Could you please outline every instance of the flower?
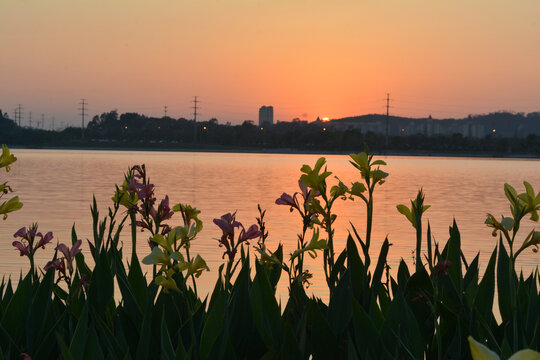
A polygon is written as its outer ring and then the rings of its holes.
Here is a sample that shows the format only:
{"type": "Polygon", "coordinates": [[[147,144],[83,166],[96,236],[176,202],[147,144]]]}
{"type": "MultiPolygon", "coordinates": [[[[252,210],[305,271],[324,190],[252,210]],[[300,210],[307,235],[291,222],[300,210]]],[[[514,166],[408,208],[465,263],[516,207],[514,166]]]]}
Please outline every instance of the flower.
{"type": "MultiPolygon", "coordinates": [[[[494,352],[489,349],[484,345],[478,342],[473,338],[469,335],[468,340],[469,344],[471,353],[473,360],[500,360],[499,356],[494,352]]],[[[540,353],[529,349],[525,349],[517,352],[510,357],[509,360],[540,360],[540,353]]]]}
{"type": "Polygon", "coordinates": [[[13,241],[12,245],[17,248],[20,252],[20,256],[22,256],[29,255],[31,251],[30,246],[31,245],[27,245],[25,246],[22,242],[18,241],[13,241]]]}
{"type": "Polygon", "coordinates": [[[13,212],[18,210],[22,208],[23,204],[19,201],[19,197],[15,196],[7,201],[0,204],[0,214],[3,214],[3,219],[6,220],[8,216],[7,214],[10,212],[13,212]]]}
{"type": "Polygon", "coordinates": [[[44,237],[43,235],[42,237],[41,233],[36,234],[41,237],[40,241],[38,243],[36,248],[40,247],[43,249],[45,249],[45,245],[49,243],[53,239],[53,235],[52,232],[47,232],[44,237]]]}
{"type": "Polygon", "coordinates": [[[259,231],[259,227],[254,224],[249,227],[247,231],[244,230],[246,229],[242,226],[241,225],[242,229],[239,235],[238,242],[239,243],[246,242],[247,245],[247,241],[253,239],[257,238],[261,236],[261,232],[259,231]]]}
{"type": "Polygon", "coordinates": [[[259,227],[255,224],[251,225],[246,232],[243,225],[235,219],[236,215],[236,211],[234,214],[229,213],[222,215],[220,219],[214,219],[213,221],[222,231],[222,237],[218,240],[220,247],[224,246],[226,249],[222,257],[228,255],[230,263],[234,260],[238,246],[245,242],[247,245],[249,240],[262,236],[259,227]],[[235,233],[234,235],[235,228],[241,228],[241,230],[237,241],[235,244],[235,233]]]}
{"type": "Polygon", "coordinates": [[[151,254],[148,255],[142,260],[143,264],[150,265],[155,265],[160,264],[165,266],[170,265],[170,260],[183,261],[184,259],[182,255],[178,252],[172,252],[167,251],[163,252],[160,247],[156,246],[152,250],[151,254]]]}
{"type": "Polygon", "coordinates": [[[189,262],[182,261],[177,264],[177,269],[180,271],[188,270],[187,271],[186,277],[193,275],[198,278],[204,270],[210,271],[204,259],[199,255],[198,255],[189,262]]]}
{"type": "Polygon", "coordinates": [[[286,193],[284,193],[274,202],[278,205],[283,205],[290,206],[291,213],[295,208],[302,217],[304,226],[309,226],[312,222],[312,218],[315,212],[309,204],[312,199],[320,195],[319,191],[308,188],[301,180],[298,181],[300,192],[295,192],[292,196],[286,193]],[[303,197],[302,198],[300,203],[299,196],[303,197]]]}
{"type": "Polygon", "coordinates": [[[38,248],[40,247],[44,249],[46,244],[48,244],[54,237],[52,232],[47,232],[44,237],[41,232],[37,232],[37,224],[33,224],[32,226],[27,229],[25,226],[16,231],[13,236],[21,239],[17,241],[13,241],[12,245],[17,248],[20,252],[20,256],[29,255],[33,255],[38,248]],[[40,238],[36,245],[34,245],[36,238],[40,238]]]}
{"type": "Polygon", "coordinates": [[[61,273],[65,274],[65,265],[64,258],[60,258],[52,261],[50,261],[43,267],[44,271],[47,271],[51,269],[59,270],[61,273]]]}
{"type": "Polygon", "coordinates": [[[307,252],[312,258],[316,258],[317,256],[316,250],[324,250],[328,248],[327,240],[323,239],[319,240],[319,230],[314,228],[312,238],[308,244],[304,248],[295,250],[291,255],[291,260],[295,258],[302,253],[307,252]]]}
{"type": "Polygon", "coordinates": [[[81,252],[80,245],[81,247],[82,241],[83,240],[77,240],[70,250],[65,244],[58,244],[55,250],[59,251],[63,254],[68,266],[69,271],[71,272],[73,271],[73,267],[72,265],[74,257],[81,252]]]}
{"type": "Polygon", "coordinates": [[[158,207],[158,213],[161,217],[162,220],[167,220],[171,218],[174,213],[170,208],[169,205],[169,198],[167,194],[164,199],[163,199],[158,207]]]}
{"type": "Polygon", "coordinates": [[[10,154],[10,150],[9,149],[6,145],[2,145],[2,152],[0,156],[0,168],[5,167],[7,172],[11,171],[10,170],[10,164],[14,163],[17,159],[14,155],[10,154]]]}

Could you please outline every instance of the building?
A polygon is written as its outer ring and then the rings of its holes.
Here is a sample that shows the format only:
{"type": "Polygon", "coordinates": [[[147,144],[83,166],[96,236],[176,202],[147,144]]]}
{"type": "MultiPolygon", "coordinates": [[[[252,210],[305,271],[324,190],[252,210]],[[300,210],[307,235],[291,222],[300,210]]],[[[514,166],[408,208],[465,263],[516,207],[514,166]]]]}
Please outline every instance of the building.
{"type": "Polygon", "coordinates": [[[274,124],[273,123],[273,106],[262,106],[259,110],[259,126],[264,126],[265,124],[270,125],[274,124]]]}

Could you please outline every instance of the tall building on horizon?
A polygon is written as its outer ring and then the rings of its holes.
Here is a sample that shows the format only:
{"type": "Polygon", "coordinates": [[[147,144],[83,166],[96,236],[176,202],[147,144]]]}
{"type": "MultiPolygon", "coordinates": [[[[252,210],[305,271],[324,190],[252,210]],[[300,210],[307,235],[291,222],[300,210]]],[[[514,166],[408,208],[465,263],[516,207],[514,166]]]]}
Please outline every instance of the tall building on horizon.
{"type": "Polygon", "coordinates": [[[259,110],[259,125],[260,127],[264,126],[264,124],[272,125],[273,123],[273,106],[262,106],[259,110]]]}

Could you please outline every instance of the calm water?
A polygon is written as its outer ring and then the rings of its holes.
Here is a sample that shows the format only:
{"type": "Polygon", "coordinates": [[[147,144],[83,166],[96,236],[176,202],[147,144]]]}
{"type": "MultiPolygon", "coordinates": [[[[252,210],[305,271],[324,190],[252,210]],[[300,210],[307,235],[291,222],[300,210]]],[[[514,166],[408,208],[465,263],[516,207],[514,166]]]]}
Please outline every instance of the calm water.
{"type": "MultiPolygon", "coordinates": [[[[213,271],[221,264],[222,249],[216,245],[220,232],[211,220],[227,212],[237,211],[237,219],[247,226],[255,222],[258,203],[267,210],[267,224],[270,236],[266,243],[272,250],[281,242],[289,254],[296,243],[296,233],[302,229],[298,217],[286,207],[275,205],[274,201],[282,192],[295,193],[302,163],[313,165],[319,156],[310,155],[105,151],[37,150],[17,149],[13,151],[19,159],[8,175],[9,184],[16,190],[25,206],[21,211],[11,214],[7,221],[0,222],[0,274],[18,276],[20,269],[26,269],[26,262],[11,245],[13,232],[37,220],[41,231],[54,231],[55,241],[69,242],[71,226],[75,224],[79,238],[86,239],[92,237],[90,209],[91,195],[95,194],[101,213],[105,214],[116,184],[122,183],[124,171],[131,165],[145,163],[151,180],[155,185],[159,201],[167,193],[172,203],[189,203],[201,210],[204,227],[200,237],[193,243],[193,251],[201,254],[213,271]]],[[[388,181],[376,191],[374,231],[372,252],[375,256],[386,235],[392,244],[389,256],[391,266],[395,269],[401,257],[412,264],[415,235],[409,223],[396,209],[396,204],[408,204],[421,186],[425,190],[427,203],[433,206],[424,214],[430,222],[435,239],[443,243],[447,240],[449,227],[454,217],[460,228],[465,255],[471,260],[479,250],[484,267],[495,243],[490,230],[484,225],[485,213],[508,214],[509,210],[502,186],[506,181],[521,191],[523,179],[529,181],[536,190],[540,190],[540,160],[414,157],[390,157],[381,157],[387,161],[388,181]]],[[[350,221],[356,225],[362,235],[365,230],[365,209],[360,201],[337,202],[336,248],[341,249],[345,243],[350,221]]],[[[346,183],[358,180],[359,174],[348,162],[348,156],[326,155],[329,170],[346,183]]],[[[324,296],[324,276],[322,272],[322,260],[320,256],[307,265],[314,276],[310,290],[324,296]]],[[[539,264],[540,255],[528,251],[520,256],[519,266],[528,271],[539,264]]],[[[206,291],[212,288],[216,278],[216,272],[203,274],[199,286],[206,291]]],[[[53,245],[37,253],[37,264],[44,265],[53,255],[53,245]]],[[[137,250],[141,259],[149,252],[143,233],[137,250]]],[[[130,252],[130,241],[125,233],[124,240],[126,253],[130,252]]],[[[170,224],[181,224],[180,216],[174,216],[170,224]]],[[[533,227],[528,224],[522,231],[533,227]]]]}

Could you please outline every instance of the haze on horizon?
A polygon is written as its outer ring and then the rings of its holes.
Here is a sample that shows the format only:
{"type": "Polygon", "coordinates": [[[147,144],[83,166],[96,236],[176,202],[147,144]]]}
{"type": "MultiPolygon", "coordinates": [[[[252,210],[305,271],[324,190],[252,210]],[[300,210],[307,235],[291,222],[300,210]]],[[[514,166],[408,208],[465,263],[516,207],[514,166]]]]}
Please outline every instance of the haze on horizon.
{"type": "Polygon", "coordinates": [[[1,0],[0,5],[0,108],[11,116],[18,103],[24,106],[23,124],[26,125],[28,112],[76,125],[80,124],[78,103],[82,97],[88,99],[90,116],[115,109],[121,112],[137,112],[152,116],[163,116],[163,106],[168,105],[168,116],[191,118],[193,95],[199,95],[202,121],[216,116],[220,122],[240,123],[247,119],[256,120],[260,105],[274,105],[276,120],[288,121],[296,117],[312,121],[318,116],[336,118],[385,111],[384,97],[389,91],[392,99],[391,114],[404,116],[458,117],[501,110],[530,112],[540,110],[540,45],[540,1],[460,0],[449,2],[422,0],[390,0],[382,2],[350,0],[323,1],[319,0],[154,0],[98,0],[90,2],[63,0],[1,0]]]}

